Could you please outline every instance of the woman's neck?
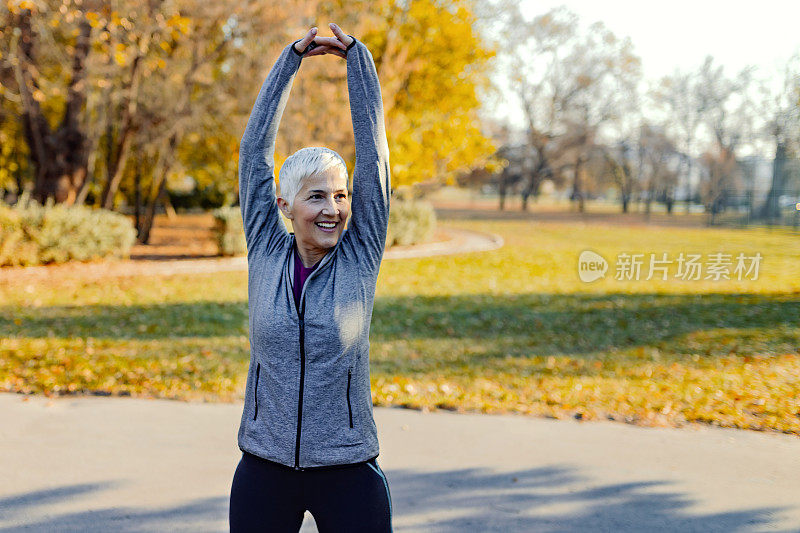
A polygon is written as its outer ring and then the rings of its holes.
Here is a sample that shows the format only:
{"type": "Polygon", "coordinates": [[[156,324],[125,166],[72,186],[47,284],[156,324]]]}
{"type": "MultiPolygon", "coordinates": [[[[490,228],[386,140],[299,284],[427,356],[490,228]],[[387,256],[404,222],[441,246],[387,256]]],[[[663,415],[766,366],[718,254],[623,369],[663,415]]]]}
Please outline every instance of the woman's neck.
{"type": "Polygon", "coordinates": [[[327,253],[328,249],[323,249],[305,248],[299,241],[295,241],[296,243],[298,254],[304,267],[310,268],[317,264],[327,253]]]}

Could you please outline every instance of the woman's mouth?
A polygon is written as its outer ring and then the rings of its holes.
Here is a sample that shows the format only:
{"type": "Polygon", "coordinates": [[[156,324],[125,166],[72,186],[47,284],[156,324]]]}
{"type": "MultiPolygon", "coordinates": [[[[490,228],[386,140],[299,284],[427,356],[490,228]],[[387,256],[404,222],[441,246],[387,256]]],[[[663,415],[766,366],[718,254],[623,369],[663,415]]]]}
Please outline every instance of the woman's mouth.
{"type": "Polygon", "coordinates": [[[335,222],[316,222],[315,225],[323,231],[329,233],[333,233],[335,230],[337,223],[335,222]]]}

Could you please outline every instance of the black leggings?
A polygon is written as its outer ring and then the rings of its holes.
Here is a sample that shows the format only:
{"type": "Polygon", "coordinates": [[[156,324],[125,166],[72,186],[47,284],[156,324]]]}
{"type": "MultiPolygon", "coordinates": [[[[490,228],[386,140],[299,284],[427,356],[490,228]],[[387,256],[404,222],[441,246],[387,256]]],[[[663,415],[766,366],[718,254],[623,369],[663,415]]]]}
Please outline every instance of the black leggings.
{"type": "Polygon", "coordinates": [[[332,468],[311,469],[300,471],[244,452],[234,475],[230,497],[229,520],[231,533],[252,532],[298,533],[306,510],[312,513],[320,533],[333,532],[354,532],[377,533],[391,532],[391,498],[387,481],[375,458],[363,463],[332,468]]]}

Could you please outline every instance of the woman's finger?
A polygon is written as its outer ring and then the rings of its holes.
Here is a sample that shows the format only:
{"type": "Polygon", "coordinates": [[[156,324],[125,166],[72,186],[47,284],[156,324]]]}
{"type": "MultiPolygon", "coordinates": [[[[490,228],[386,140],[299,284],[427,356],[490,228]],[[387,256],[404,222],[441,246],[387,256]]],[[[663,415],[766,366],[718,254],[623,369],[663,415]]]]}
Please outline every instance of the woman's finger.
{"type": "Polygon", "coordinates": [[[353,38],[343,32],[341,28],[337,24],[333,23],[329,23],[329,27],[337,38],[347,47],[353,42],[353,38]]]}
{"type": "Polygon", "coordinates": [[[316,35],[317,31],[317,27],[312,27],[303,39],[295,44],[295,49],[299,52],[303,52],[306,48],[314,39],[316,35]]]}
{"type": "Polygon", "coordinates": [[[345,50],[346,46],[338,38],[334,37],[329,37],[317,36],[314,38],[314,42],[319,45],[325,45],[338,47],[345,50]]]}
{"type": "Polygon", "coordinates": [[[339,56],[339,57],[346,58],[346,52],[338,47],[330,47],[328,51],[326,53],[339,56]]]}
{"type": "Polygon", "coordinates": [[[311,56],[328,54],[337,55],[344,58],[346,56],[345,52],[338,47],[334,47],[326,45],[319,45],[307,53],[305,57],[311,56]]]}
{"type": "Polygon", "coordinates": [[[326,45],[318,45],[307,53],[305,55],[306,57],[310,56],[323,55],[327,52],[330,47],[326,45]]]}
{"type": "Polygon", "coordinates": [[[309,56],[322,55],[330,53],[334,50],[338,50],[340,49],[325,45],[318,45],[304,55],[309,56]]]}

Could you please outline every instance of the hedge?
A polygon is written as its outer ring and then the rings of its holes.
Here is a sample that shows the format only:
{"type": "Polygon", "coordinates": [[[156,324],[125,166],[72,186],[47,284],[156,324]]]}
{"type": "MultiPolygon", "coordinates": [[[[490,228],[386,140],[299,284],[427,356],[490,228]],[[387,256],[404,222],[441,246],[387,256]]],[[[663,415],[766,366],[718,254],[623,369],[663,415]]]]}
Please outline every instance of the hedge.
{"type": "Polygon", "coordinates": [[[0,203],[0,266],[23,266],[65,262],[74,260],[81,261],[111,257],[127,257],[136,239],[136,231],[130,219],[124,215],[110,211],[81,205],[54,204],[51,197],[44,206],[38,203],[26,191],[13,207],[0,203]]]}

